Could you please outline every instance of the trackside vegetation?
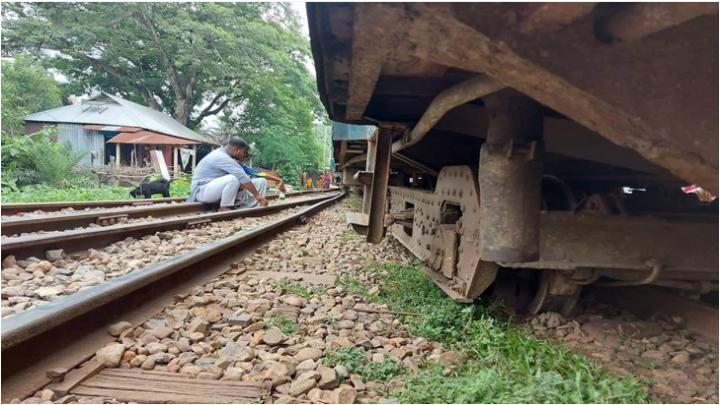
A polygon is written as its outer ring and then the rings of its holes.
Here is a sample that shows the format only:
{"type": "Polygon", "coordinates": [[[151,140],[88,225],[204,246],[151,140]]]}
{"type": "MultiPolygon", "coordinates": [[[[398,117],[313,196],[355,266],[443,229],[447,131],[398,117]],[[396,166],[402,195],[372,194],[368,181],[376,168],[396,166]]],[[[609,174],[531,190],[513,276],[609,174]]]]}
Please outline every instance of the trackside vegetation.
{"type": "Polygon", "coordinates": [[[446,347],[465,353],[469,359],[467,363],[454,369],[444,367],[436,363],[425,364],[416,374],[403,373],[404,388],[390,393],[391,397],[402,403],[647,403],[649,398],[640,381],[616,376],[562,346],[534,337],[527,328],[492,316],[493,304],[468,305],[456,303],[446,296],[424,273],[420,264],[404,265],[393,263],[376,263],[368,270],[378,274],[382,288],[376,299],[397,311],[410,311],[420,315],[405,317],[404,321],[412,334],[440,342],[446,347]]]}

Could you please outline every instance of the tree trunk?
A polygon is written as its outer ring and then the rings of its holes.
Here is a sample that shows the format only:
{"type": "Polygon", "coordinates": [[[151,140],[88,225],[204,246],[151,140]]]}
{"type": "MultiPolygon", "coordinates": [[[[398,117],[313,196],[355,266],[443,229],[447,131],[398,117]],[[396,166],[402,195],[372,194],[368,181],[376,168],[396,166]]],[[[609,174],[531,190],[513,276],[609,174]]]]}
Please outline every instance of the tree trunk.
{"type": "Polygon", "coordinates": [[[175,120],[182,124],[182,125],[187,126],[189,118],[189,106],[188,99],[184,98],[176,97],[176,104],[174,116],[175,120]]]}

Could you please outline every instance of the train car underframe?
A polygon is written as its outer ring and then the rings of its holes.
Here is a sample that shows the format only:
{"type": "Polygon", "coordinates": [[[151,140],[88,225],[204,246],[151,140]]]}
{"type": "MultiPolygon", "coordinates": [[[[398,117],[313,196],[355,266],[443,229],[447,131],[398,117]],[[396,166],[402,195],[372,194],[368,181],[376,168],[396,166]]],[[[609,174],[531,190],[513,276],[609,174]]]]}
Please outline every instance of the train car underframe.
{"type": "Polygon", "coordinates": [[[405,186],[391,186],[391,164],[392,138],[399,133],[396,127],[382,126],[368,144],[365,170],[355,173],[353,180],[364,187],[363,213],[350,214],[348,220],[372,242],[378,243],[387,231],[428,266],[428,276],[454,300],[469,302],[490,290],[517,310],[532,313],[550,309],[566,312],[572,310],[584,285],[615,287],[650,284],[701,294],[717,290],[718,275],[716,258],[718,253],[717,217],[708,221],[692,217],[632,215],[612,195],[600,193],[587,195],[580,201],[572,195],[572,187],[557,177],[544,173],[543,118],[540,106],[520,93],[505,90],[484,98],[489,118],[486,138],[480,149],[477,171],[468,165],[446,166],[440,169],[432,190],[405,186]]]}

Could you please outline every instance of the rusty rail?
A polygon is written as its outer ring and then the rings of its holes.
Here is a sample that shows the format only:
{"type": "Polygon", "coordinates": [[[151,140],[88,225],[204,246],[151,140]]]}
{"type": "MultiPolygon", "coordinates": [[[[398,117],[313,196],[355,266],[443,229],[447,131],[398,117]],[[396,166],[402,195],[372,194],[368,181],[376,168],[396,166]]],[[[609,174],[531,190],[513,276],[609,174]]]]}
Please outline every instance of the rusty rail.
{"type": "Polygon", "coordinates": [[[78,251],[92,247],[106,245],[130,237],[139,237],[157,232],[183,229],[194,226],[198,221],[209,222],[223,221],[238,218],[260,216],[301,205],[305,205],[331,198],[337,193],[329,192],[306,200],[292,201],[268,206],[216,213],[205,214],[125,224],[112,225],[98,228],[88,228],[77,230],[71,230],[48,234],[37,234],[3,240],[0,251],[3,258],[9,255],[14,255],[19,258],[34,256],[41,257],[48,249],[63,249],[69,252],[78,251]]]}
{"type": "MultiPolygon", "coordinates": [[[[121,208],[108,210],[57,215],[3,220],[0,229],[3,235],[11,235],[30,232],[63,230],[86,226],[93,223],[100,225],[108,225],[121,218],[140,218],[151,216],[159,218],[205,211],[217,207],[213,205],[198,203],[182,203],[162,205],[147,205],[131,208],[121,208]]],[[[316,193],[322,191],[299,191],[286,194],[290,197],[311,193],[316,193]]],[[[267,199],[276,199],[278,194],[267,195],[267,199]]]]}
{"type": "Polygon", "coordinates": [[[36,203],[8,203],[1,206],[2,215],[14,215],[25,212],[29,212],[39,210],[47,212],[61,210],[67,208],[79,209],[92,208],[107,208],[131,205],[149,205],[161,203],[182,202],[188,197],[174,197],[172,198],[149,199],[113,200],[89,201],[52,202],[36,203]]]}
{"type": "Polygon", "coordinates": [[[2,373],[2,401],[7,402],[16,397],[21,398],[27,397],[49,382],[45,371],[57,367],[71,368],[92,356],[96,349],[114,339],[106,333],[107,326],[122,319],[138,324],[148,319],[155,313],[173,302],[173,296],[208,281],[227,270],[231,265],[253,251],[263,241],[289,229],[341,198],[345,195],[338,193],[312,200],[316,203],[290,216],[257,227],[214,242],[186,253],[111,280],[99,285],[3,320],[2,343],[3,368],[2,373]]]}

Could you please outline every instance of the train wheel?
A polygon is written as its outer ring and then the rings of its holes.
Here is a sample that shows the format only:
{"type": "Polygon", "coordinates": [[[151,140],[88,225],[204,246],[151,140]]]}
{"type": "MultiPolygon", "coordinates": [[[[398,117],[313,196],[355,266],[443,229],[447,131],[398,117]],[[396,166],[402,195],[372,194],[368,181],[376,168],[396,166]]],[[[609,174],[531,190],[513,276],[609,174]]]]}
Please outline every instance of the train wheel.
{"type": "Polygon", "coordinates": [[[550,286],[555,273],[549,270],[507,269],[501,269],[498,273],[493,289],[493,294],[516,313],[522,313],[533,315],[543,312],[550,311],[558,312],[566,316],[572,312],[578,301],[580,293],[579,287],[572,294],[560,295],[550,294],[550,286]]]}

